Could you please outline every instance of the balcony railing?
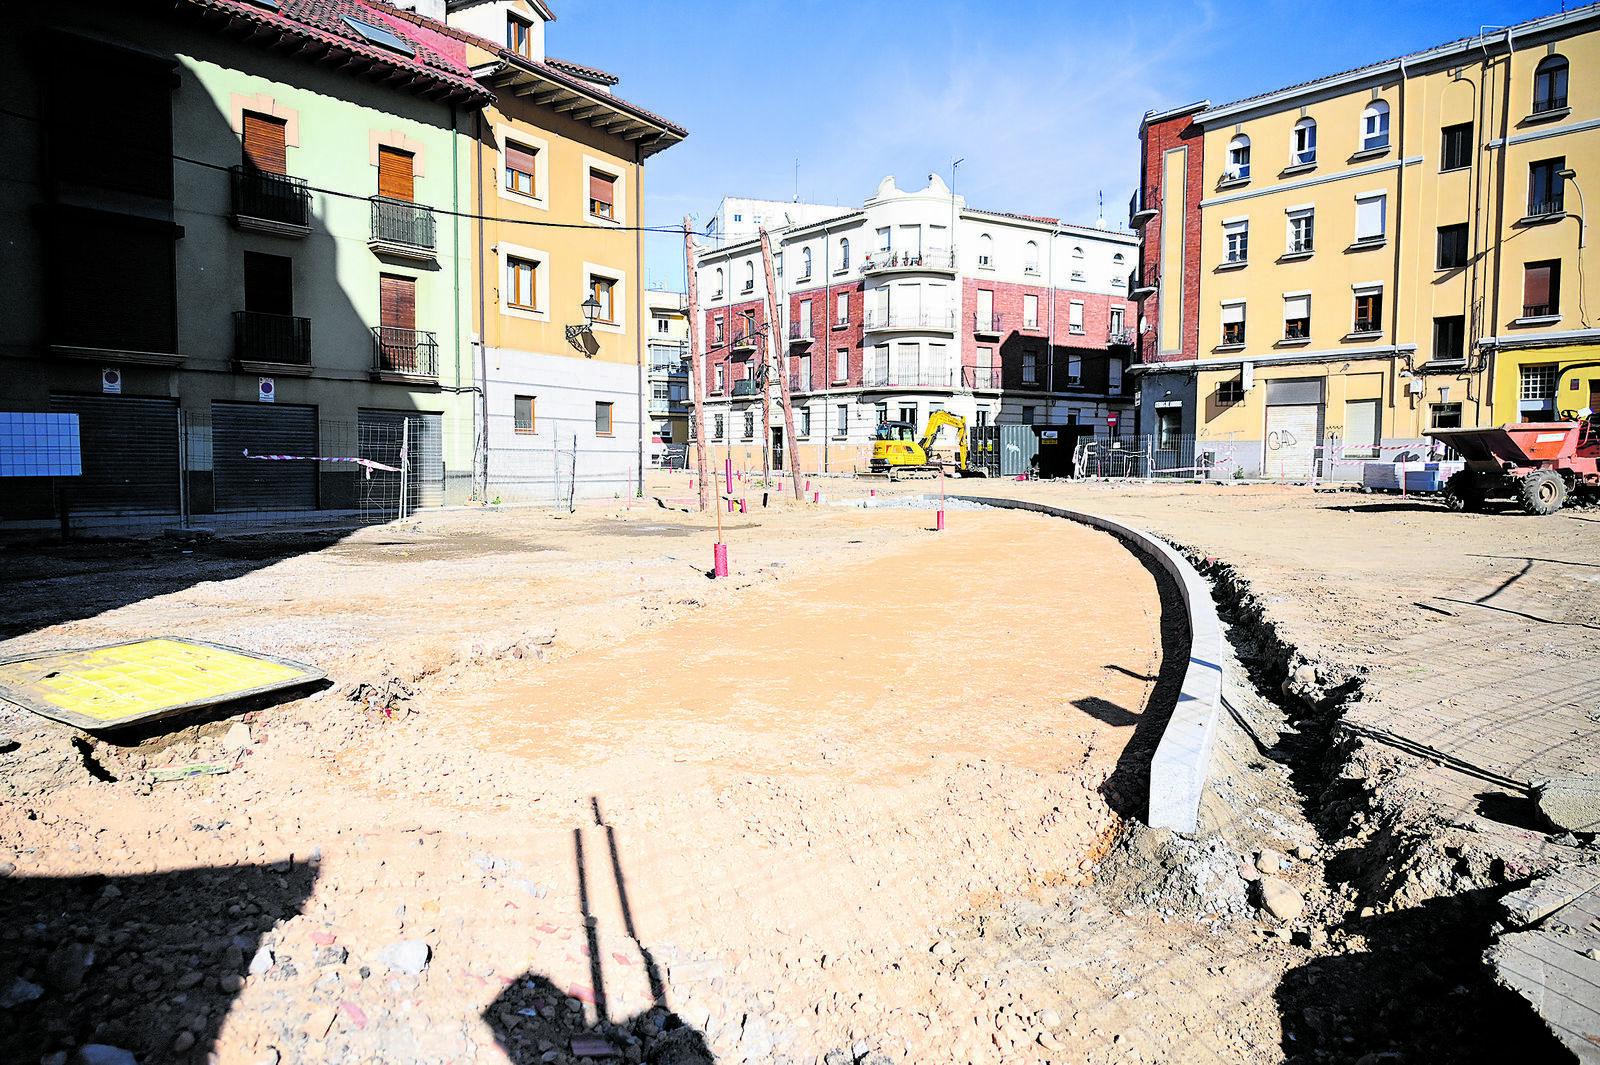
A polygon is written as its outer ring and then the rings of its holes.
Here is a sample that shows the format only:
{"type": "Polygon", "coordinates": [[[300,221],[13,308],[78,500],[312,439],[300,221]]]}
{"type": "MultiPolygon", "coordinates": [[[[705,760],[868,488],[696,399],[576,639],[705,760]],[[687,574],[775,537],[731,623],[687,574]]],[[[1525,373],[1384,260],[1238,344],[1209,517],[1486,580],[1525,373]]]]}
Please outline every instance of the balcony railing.
{"type": "Polygon", "coordinates": [[[755,334],[751,334],[739,333],[734,336],[730,346],[734,351],[747,350],[754,350],[758,345],[760,338],[755,334]]]}
{"type": "Polygon", "coordinates": [[[950,311],[892,311],[886,312],[871,308],[865,315],[864,327],[868,330],[933,330],[953,333],[955,328],[955,313],[950,311]]]}
{"type": "Polygon", "coordinates": [[[1563,94],[1559,96],[1548,96],[1544,98],[1535,98],[1533,102],[1532,113],[1537,114],[1563,109],[1568,106],[1567,96],[1563,94]]]}
{"type": "Polygon", "coordinates": [[[788,336],[790,341],[798,342],[803,341],[810,341],[814,340],[814,336],[810,326],[797,322],[790,322],[788,336]]]}
{"type": "Polygon", "coordinates": [[[743,378],[733,382],[732,393],[733,397],[748,396],[755,396],[760,394],[760,389],[755,380],[748,378],[743,378]]]}
{"type": "Polygon", "coordinates": [[[958,378],[954,370],[947,368],[942,369],[911,367],[886,367],[869,365],[864,370],[861,381],[863,387],[916,387],[953,388],[958,378]]]}
{"type": "Polygon", "coordinates": [[[1353,332],[1358,333],[1368,333],[1380,331],[1380,324],[1376,319],[1366,318],[1357,318],[1354,322],[1353,332]]]}
{"type": "Polygon", "coordinates": [[[1004,315],[999,313],[991,313],[987,315],[980,313],[973,313],[973,330],[975,334],[1001,334],[1004,330],[1004,315]]]}
{"type": "Polygon", "coordinates": [[[1160,200],[1158,189],[1137,189],[1130,198],[1129,211],[1130,227],[1135,228],[1143,222],[1154,216],[1160,209],[1160,200]]]}
{"type": "Polygon", "coordinates": [[[1562,213],[1564,209],[1564,196],[1558,195],[1541,201],[1530,201],[1528,209],[1528,216],[1534,216],[1553,215],[1562,213]]]}
{"type": "Polygon", "coordinates": [[[1001,389],[1002,371],[997,367],[963,366],[962,371],[962,383],[964,387],[973,389],[996,390],[1001,389]]]}
{"type": "Polygon", "coordinates": [[[438,336],[433,332],[382,326],[372,328],[375,373],[403,375],[409,377],[438,378],[438,336]]]}
{"type": "Polygon", "coordinates": [[[231,171],[234,216],[239,223],[249,229],[251,221],[271,223],[274,232],[283,233],[282,226],[294,230],[308,230],[310,222],[310,193],[305,179],[235,166],[231,171]]]}
{"type": "Polygon", "coordinates": [[[864,259],[859,269],[863,276],[893,270],[930,270],[944,272],[952,272],[956,269],[954,252],[946,249],[932,249],[922,252],[889,250],[869,253],[864,259]]]}
{"type": "Polygon", "coordinates": [[[811,392],[811,385],[810,378],[805,375],[794,374],[789,376],[789,387],[791,394],[811,392]]]}
{"type": "Polygon", "coordinates": [[[236,311],[234,315],[235,359],[242,361],[301,366],[310,365],[311,319],[262,312],[236,311]]]}
{"type": "Polygon", "coordinates": [[[1111,346],[1132,346],[1133,342],[1133,333],[1129,330],[1109,330],[1107,343],[1111,346]]]}
{"type": "Polygon", "coordinates": [[[1135,270],[1130,274],[1129,283],[1129,294],[1131,298],[1142,299],[1154,293],[1159,285],[1159,269],[1154,266],[1146,266],[1143,271],[1135,270]]]}
{"type": "Polygon", "coordinates": [[[1553,315],[1555,312],[1554,305],[1548,303],[1543,304],[1524,304],[1522,310],[1522,316],[1526,318],[1545,317],[1553,315]]]}
{"type": "Polygon", "coordinates": [[[435,244],[435,220],[431,208],[413,202],[373,196],[371,202],[371,234],[368,244],[376,250],[399,255],[431,257],[435,244]]]}

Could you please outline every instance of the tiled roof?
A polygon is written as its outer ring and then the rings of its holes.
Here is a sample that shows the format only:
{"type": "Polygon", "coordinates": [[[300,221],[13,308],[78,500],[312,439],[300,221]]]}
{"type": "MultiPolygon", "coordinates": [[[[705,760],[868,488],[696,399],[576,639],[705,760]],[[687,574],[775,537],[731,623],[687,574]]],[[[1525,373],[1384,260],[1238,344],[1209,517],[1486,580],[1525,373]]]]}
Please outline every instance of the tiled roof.
{"type": "MultiPolygon", "coordinates": [[[[473,78],[461,43],[422,24],[392,17],[393,12],[351,0],[278,0],[277,11],[243,0],[178,0],[177,9],[198,14],[203,22],[215,22],[219,16],[228,20],[221,29],[237,24],[262,27],[317,43],[346,54],[371,60],[382,69],[412,72],[416,80],[400,90],[480,106],[493,96],[473,78]],[[410,57],[368,41],[343,20],[348,17],[390,30],[416,51],[410,57]]],[[[328,57],[328,50],[306,57],[313,64],[328,57]]],[[[392,74],[377,80],[390,80],[392,74]]]]}
{"type": "Polygon", "coordinates": [[[554,58],[547,55],[545,59],[546,65],[556,69],[561,70],[587,80],[599,82],[610,85],[614,85],[620,80],[618,76],[605,71],[564,60],[554,58]]]}

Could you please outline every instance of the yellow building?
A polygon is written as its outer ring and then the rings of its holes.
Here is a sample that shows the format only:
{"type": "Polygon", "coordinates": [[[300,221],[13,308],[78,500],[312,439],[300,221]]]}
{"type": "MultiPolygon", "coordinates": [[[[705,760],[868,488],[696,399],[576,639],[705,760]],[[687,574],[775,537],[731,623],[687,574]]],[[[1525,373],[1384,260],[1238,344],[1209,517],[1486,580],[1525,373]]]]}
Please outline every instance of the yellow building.
{"type": "Polygon", "coordinates": [[[1192,440],[1201,462],[1217,462],[1219,476],[1359,477],[1361,461],[1426,451],[1427,428],[1548,418],[1600,402],[1600,329],[1595,329],[1600,283],[1587,262],[1581,185],[1600,185],[1600,5],[1592,5],[1223,106],[1198,105],[1145,120],[1142,180],[1132,219],[1146,239],[1133,293],[1142,297],[1140,420],[1143,431],[1192,440]]]}

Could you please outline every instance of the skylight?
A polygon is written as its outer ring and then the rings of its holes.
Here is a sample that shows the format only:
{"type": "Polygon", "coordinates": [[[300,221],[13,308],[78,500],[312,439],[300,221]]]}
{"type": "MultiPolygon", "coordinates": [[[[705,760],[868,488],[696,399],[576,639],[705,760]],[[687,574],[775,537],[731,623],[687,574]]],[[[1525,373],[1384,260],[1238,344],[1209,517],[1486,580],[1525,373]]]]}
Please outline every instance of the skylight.
{"type": "Polygon", "coordinates": [[[342,21],[368,41],[381,47],[389,49],[409,57],[415,56],[415,49],[406,41],[390,30],[349,16],[343,16],[342,21]]]}

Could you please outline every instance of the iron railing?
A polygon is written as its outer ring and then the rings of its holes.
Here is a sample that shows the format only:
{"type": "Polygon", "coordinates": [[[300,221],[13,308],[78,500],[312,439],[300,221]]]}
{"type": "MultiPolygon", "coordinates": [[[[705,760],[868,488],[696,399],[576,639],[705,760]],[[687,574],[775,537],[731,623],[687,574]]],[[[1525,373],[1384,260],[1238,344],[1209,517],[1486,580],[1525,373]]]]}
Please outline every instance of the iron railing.
{"type": "Polygon", "coordinates": [[[1528,216],[1537,216],[1559,214],[1564,211],[1564,197],[1560,194],[1540,201],[1530,201],[1528,209],[1528,216]]]}
{"type": "Polygon", "coordinates": [[[1567,97],[1565,94],[1557,96],[1553,95],[1542,98],[1536,97],[1533,102],[1532,113],[1537,114],[1563,109],[1568,106],[1567,97]]]}
{"type": "Polygon", "coordinates": [[[1551,316],[1555,313],[1553,304],[1546,303],[1544,304],[1524,304],[1522,310],[1522,316],[1526,318],[1541,317],[1551,316]]]}
{"type": "Polygon", "coordinates": [[[231,168],[233,209],[236,216],[260,219],[286,225],[306,227],[310,220],[310,193],[306,179],[236,166],[231,168]]]}
{"type": "Polygon", "coordinates": [[[1130,198],[1129,208],[1130,228],[1136,227],[1141,223],[1160,211],[1160,199],[1158,190],[1153,188],[1147,189],[1142,188],[1135,191],[1130,198]]]}
{"type": "Polygon", "coordinates": [[[1133,342],[1133,333],[1129,330],[1109,330],[1108,335],[1107,344],[1113,346],[1132,346],[1133,342]]]}
{"type": "Polygon", "coordinates": [[[438,348],[437,333],[393,327],[379,326],[372,328],[374,359],[374,371],[381,373],[397,373],[415,377],[438,378],[438,348]]]}
{"type": "Polygon", "coordinates": [[[980,312],[975,312],[973,316],[973,331],[977,334],[999,334],[1004,332],[1004,315],[999,313],[984,315],[980,312]]]}
{"type": "Polygon", "coordinates": [[[1353,332],[1358,333],[1378,332],[1382,328],[1376,319],[1362,318],[1355,319],[1353,332]]]}
{"type": "Polygon", "coordinates": [[[803,393],[810,392],[812,388],[809,376],[795,374],[789,376],[789,387],[791,393],[803,393]]]}
{"type": "Polygon", "coordinates": [[[1309,338],[1309,322],[1305,319],[1290,319],[1285,321],[1284,340],[1300,340],[1309,338]]]}
{"type": "Polygon", "coordinates": [[[733,382],[731,394],[735,397],[746,396],[755,396],[760,394],[760,389],[755,380],[748,378],[743,378],[733,382]]]}
{"type": "Polygon", "coordinates": [[[734,350],[751,349],[758,347],[759,339],[756,334],[749,334],[739,333],[734,336],[729,346],[734,350]]]}
{"type": "Polygon", "coordinates": [[[964,366],[961,370],[961,380],[964,387],[973,389],[996,390],[1001,388],[1002,375],[1000,369],[996,367],[964,366]]]}
{"type": "Polygon", "coordinates": [[[262,312],[236,311],[234,315],[235,358],[242,361],[275,363],[287,365],[310,365],[311,319],[262,312]]]}
{"type": "Polygon", "coordinates": [[[859,269],[860,273],[867,275],[890,270],[923,269],[949,272],[956,270],[954,251],[943,249],[931,249],[921,252],[888,250],[872,252],[865,256],[859,269]]]}
{"type": "Polygon", "coordinates": [[[435,246],[435,221],[432,209],[416,203],[384,197],[372,197],[371,202],[371,243],[431,251],[435,246]]]}
{"type": "Polygon", "coordinates": [[[861,384],[865,387],[919,387],[952,388],[956,380],[956,373],[949,368],[887,367],[868,365],[862,373],[861,384]]]}
{"type": "Polygon", "coordinates": [[[872,308],[865,315],[864,327],[868,330],[915,330],[922,329],[955,332],[955,313],[951,311],[893,311],[883,312],[872,308]]]}
{"type": "Polygon", "coordinates": [[[1128,284],[1130,296],[1137,299],[1155,292],[1159,286],[1159,268],[1153,265],[1145,267],[1142,271],[1136,269],[1130,273],[1128,284]]]}
{"type": "Polygon", "coordinates": [[[789,325],[789,331],[788,336],[791,341],[807,341],[814,340],[814,335],[810,328],[804,327],[800,322],[791,322],[789,325]]]}

